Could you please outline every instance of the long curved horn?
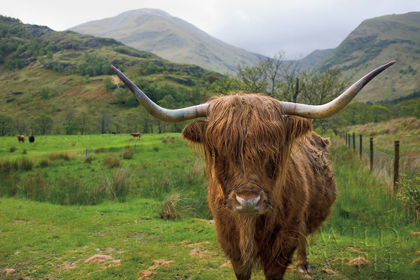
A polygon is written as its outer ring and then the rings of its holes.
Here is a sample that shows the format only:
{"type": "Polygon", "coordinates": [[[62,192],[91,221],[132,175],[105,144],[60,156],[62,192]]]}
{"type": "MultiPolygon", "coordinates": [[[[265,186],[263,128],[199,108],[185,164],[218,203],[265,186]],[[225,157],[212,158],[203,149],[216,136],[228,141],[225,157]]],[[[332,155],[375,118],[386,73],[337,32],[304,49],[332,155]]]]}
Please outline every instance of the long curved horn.
{"type": "Polygon", "coordinates": [[[345,107],[358,93],[364,86],[376,76],[387,68],[395,63],[395,60],[394,60],[377,68],[366,75],[360,79],[339,96],[333,100],[328,103],[321,105],[309,105],[296,103],[286,102],[281,102],[281,106],[282,106],[285,113],[291,115],[296,115],[312,119],[321,119],[329,117],[337,113],[345,107]]]}
{"type": "Polygon", "coordinates": [[[207,116],[207,111],[209,104],[206,103],[204,104],[178,109],[171,110],[160,107],[151,100],[132,82],[120,71],[115,67],[111,66],[112,69],[116,74],[126,85],[133,93],[142,106],[154,117],[162,121],[169,122],[178,122],[192,119],[207,116]]]}

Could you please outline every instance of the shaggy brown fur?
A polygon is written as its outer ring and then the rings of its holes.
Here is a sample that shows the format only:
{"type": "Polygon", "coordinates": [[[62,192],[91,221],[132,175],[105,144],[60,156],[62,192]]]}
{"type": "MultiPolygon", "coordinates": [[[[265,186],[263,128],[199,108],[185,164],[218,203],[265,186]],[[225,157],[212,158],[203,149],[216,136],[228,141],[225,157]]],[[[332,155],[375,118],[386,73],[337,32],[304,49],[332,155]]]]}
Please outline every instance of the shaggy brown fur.
{"type": "Polygon", "coordinates": [[[21,142],[24,143],[25,139],[24,135],[17,135],[18,142],[21,143],[21,142]]]}
{"type": "Polygon", "coordinates": [[[211,107],[207,121],[194,121],[183,130],[183,137],[191,143],[200,145],[203,149],[206,162],[206,171],[209,183],[208,194],[208,203],[213,214],[219,243],[230,260],[238,279],[250,279],[252,268],[262,268],[267,279],[282,279],[287,266],[291,262],[294,251],[298,248],[298,266],[304,269],[310,269],[306,256],[306,236],[317,230],[330,213],[330,209],[337,196],[337,190],[333,172],[327,154],[328,140],[322,138],[313,131],[311,123],[306,119],[294,116],[285,116],[281,110],[280,102],[270,97],[254,94],[238,94],[219,97],[210,101],[211,107]],[[234,198],[236,193],[261,193],[265,204],[264,209],[255,214],[238,213],[233,205],[237,203],[234,198]]]}

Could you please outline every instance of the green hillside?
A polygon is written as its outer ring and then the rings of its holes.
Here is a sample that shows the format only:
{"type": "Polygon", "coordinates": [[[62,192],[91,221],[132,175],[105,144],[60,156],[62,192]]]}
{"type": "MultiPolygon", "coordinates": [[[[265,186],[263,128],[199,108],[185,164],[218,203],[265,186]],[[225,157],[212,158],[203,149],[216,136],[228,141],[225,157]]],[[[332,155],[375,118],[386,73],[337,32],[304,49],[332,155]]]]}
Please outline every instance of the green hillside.
{"type": "MultiPolygon", "coordinates": [[[[145,117],[141,117],[144,112],[130,92],[124,89],[117,89],[117,80],[113,84],[111,64],[115,65],[136,81],[150,95],[153,100],[170,108],[200,103],[210,82],[218,78],[218,74],[210,72],[194,65],[184,65],[170,62],[150,53],[136,50],[112,39],[97,38],[72,32],[55,32],[46,27],[22,24],[19,20],[0,16],[0,115],[12,117],[14,127],[16,122],[21,122],[24,127],[23,133],[74,133],[77,126],[80,133],[96,133],[102,131],[127,132],[131,130],[150,132],[155,128],[165,131],[179,130],[183,124],[167,126],[157,124],[155,120],[145,117]],[[46,132],[41,128],[46,121],[49,125],[46,132]]],[[[0,119],[0,134],[2,126],[0,119]]]]}
{"type": "Polygon", "coordinates": [[[136,10],[128,11],[114,17],[85,23],[69,29],[79,33],[103,37],[112,38],[140,50],[149,51],[171,61],[181,63],[194,64],[223,74],[236,72],[238,64],[243,65],[252,66],[258,63],[259,59],[257,55],[235,47],[225,43],[211,36],[189,23],[179,18],[172,16],[161,10],[149,9],[136,10]]]}
{"type": "Polygon", "coordinates": [[[397,60],[396,64],[388,70],[386,74],[380,76],[368,84],[364,90],[365,94],[358,97],[358,100],[363,102],[370,101],[374,102],[389,99],[389,100],[408,95],[418,90],[420,86],[420,12],[414,12],[401,15],[390,15],[366,20],[347,37],[322,63],[317,66],[319,70],[323,70],[337,66],[341,68],[346,75],[356,78],[362,77],[366,71],[391,60],[397,60]]]}

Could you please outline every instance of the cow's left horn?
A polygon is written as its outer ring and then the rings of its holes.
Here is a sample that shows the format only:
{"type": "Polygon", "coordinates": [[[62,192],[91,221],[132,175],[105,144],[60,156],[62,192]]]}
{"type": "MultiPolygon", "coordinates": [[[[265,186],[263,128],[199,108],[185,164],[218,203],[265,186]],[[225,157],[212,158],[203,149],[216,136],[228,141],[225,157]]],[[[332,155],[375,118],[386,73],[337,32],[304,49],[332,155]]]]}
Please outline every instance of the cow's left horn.
{"type": "Polygon", "coordinates": [[[337,113],[345,107],[358,93],[366,84],[376,76],[387,68],[395,63],[395,60],[383,65],[372,71],[363,77],[355,83],[339,96],[333,100],[328,103],[321,105],[309,105],[296,103],[286,102],[281,102],[283,110],[286,114],[302,116],[302,117],[314,119],[321,119],[329,117],[337,113]]]}
{"type": "Polygon", "coordinates": [[[178,109],[171,110],[160,107],[151,100],[132,82],[120,71],[116,67],[112,66],[111,67],[116,74],[127,86],[133,93],[142,106],[154,117],[162,121],[169,122],[178,122],[192,119],[207,116],[207,110],[209,105],[207,103],[199,105],[178,109]]]}

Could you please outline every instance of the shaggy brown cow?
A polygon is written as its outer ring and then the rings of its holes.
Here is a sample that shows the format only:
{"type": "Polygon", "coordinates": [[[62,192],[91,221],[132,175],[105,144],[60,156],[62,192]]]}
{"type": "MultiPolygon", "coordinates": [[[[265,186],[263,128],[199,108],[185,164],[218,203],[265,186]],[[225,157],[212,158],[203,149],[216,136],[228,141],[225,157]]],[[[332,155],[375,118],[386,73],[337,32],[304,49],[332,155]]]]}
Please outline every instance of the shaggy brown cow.
{"type": "Polygon", "coordinates": [[[237,279],[250,279],[252,268],[262,268],[267,279],[281,279],[297,248],[297,265],[302,272],[310,272],[310,267],[306,254],[306,236],[318,229],[330,213],[331,207],[337,196],[337,188],[327,151],[328,139],[322,138],[313,131],[311,122],[305,118],[325,118],[338,112],[375,76],[395,62],[390,62],[366,75],[333,101],[325,105],[313,106],[283,102],[267,96],[256,94],[239,94],[215,98],[204,104],[184,109],[168,110],[160,107],[152,102],[129,80],[118,69],[113,68],[116,73],[133,92],[141,104],[156,118],[167,121],[178,121],[207,116],[207,120],[196,121],[186,126],[182,136],[195,147],[199,147],[204,152],[206,164],[206,172],[209,183],[208,192],[208,202],[214,218],[219,243],[232,263],[237,279]]]}
{"type": "Polygon", "coordinates": [[[141,134],[139,133],[132,133],[130,134],[134,137],[136,137],[140,138],[141,134]]]}
{"type": "Polygon", "coordinates": [[[17,135],[18,142],[21,143],[22,142],[23,144],[25,140],[25,136],[23,135],[17,135]]]}

